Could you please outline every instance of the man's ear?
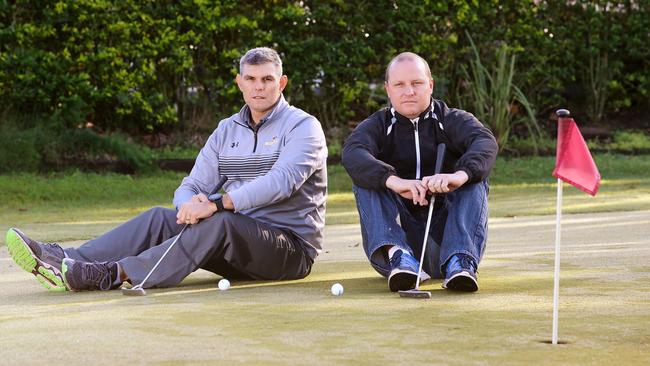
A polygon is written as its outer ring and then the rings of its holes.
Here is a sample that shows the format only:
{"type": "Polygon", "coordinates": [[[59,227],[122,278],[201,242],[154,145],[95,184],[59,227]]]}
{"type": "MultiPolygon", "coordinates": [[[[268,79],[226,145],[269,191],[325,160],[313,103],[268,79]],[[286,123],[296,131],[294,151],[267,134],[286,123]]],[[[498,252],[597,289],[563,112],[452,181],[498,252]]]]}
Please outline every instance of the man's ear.
{"type": "Polygon", "coordinates": [[[283,91],[288,83],[288,78],[286,75],[282,75],[280,78],[279,83],[279,88],[281,92],[283,91]]]}
{"type": "Polygon", "coordinates": [[[242,79],[240,74],[237,74],[235,80],[241,92],[242,90],[243,92],[241,85],[242,79]]]}

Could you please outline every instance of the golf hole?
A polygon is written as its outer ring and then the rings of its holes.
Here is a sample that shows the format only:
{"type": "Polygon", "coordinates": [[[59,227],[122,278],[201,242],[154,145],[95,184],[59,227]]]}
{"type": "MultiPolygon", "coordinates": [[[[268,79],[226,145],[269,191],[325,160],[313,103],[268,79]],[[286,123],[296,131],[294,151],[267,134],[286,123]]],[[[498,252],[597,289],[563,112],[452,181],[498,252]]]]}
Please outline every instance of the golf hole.
{"type": "MultiPolygon", "coordinates": [[[[570,343],[566,341],[565,341],[558,340],[557,344],[560,345],[565,345],[570,343]]],[[[539,341],[539,343],[550,344],[552,344],[552,340],[541,340],[543,341],[539,341]]]]}

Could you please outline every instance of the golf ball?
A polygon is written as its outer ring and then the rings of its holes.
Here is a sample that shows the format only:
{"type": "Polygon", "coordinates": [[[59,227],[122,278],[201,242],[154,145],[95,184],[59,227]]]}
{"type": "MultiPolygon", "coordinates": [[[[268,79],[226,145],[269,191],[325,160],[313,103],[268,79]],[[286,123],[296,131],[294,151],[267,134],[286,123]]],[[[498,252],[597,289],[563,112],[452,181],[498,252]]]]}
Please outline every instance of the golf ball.
{"type": "Polygon", "coordinates": [[[332,285],[331,289],[331,293],[336,296],[339,296],[343,294],[344,293],[344,289],[342,285],[340,283],[336,283],[332,285]]]}
{"type": "Polygon", "coordinates": [[[218,283],[218,288],[222,291],[228,290],[230,286],[230,281],[226,279],[221,279],[218,283]]]}

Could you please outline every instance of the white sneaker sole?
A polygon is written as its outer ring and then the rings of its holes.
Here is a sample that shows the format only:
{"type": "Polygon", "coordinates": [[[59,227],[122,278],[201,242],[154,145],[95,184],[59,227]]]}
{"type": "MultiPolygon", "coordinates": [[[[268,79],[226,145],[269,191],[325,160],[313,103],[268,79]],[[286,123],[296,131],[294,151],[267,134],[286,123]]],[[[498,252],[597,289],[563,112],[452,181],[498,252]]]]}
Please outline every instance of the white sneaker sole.
{"type": "Polygon", "coordinates": [[[455,291],[470,292],[474,292],[478,290],[478,284],[476,279],[467,271],[462,271],[457,273],[444,281],[442,284],[442,288],[443,288],[455,291]]]}

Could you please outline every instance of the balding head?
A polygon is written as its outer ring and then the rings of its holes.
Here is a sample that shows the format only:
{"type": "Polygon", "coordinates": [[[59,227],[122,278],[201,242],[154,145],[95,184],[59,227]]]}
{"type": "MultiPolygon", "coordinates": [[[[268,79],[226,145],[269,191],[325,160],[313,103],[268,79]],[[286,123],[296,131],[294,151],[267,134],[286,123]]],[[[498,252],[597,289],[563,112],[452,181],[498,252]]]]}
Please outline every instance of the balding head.
{"type": "Polygon", "coordinates": [[[421,62],[427,76],[432,80],[432,75],[428,63],[423,58],[416,54],[411,52],[403,52],[394,57],[389,63],[386,69],[385,76],[385,81],[387,82],[389,81],[390,71],[392,67],[395,63],[406,62],[404,61],[411,62],[417,62],[417,61],[421,62]]]}
{"type": "Polygon", "coordinates": [[[400,114],[409,118],[416,118],[427,109],[430,103],[434,84],[429,67],[426,61],[416,54],[409,52],[405,52],[395,57],[389,64],[386,70],[386,79],[384,86],[392,106],[400,114]]]}

